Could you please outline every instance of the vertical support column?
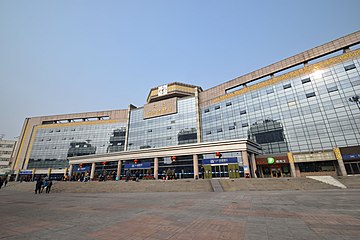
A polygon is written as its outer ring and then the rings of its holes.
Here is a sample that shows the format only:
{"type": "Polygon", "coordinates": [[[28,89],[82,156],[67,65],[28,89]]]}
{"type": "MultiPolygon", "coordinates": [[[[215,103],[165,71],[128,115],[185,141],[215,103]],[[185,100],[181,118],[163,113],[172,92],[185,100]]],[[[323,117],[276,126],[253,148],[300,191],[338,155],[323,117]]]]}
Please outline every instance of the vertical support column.
{"type": "Polygon", "coordinates": [[[47,176],[50,180],[50,177],[52,169],[50,168],[49,167],[47,176]]]}
{"type": "Polygon", "coordinates": [[[339,166],[341,175],[343,176],[347,176],[347,174],[344,164],[341,153],[339,148],[334,148],[333,150],[339,166]]]}
{"type": "Polygon", "coordinates": [[[93,180],[95,171],[95,162],[93,162],[91,168],[90,176],[90,180],[93,180]]]}
{"type": "Polygon", "coordinates": [[[158,157],[155,157],[154,160],[154,177],[157,181],[158,179],[158,157]]]}
{"type": "Polygon", "coordinates": [[[250,178],[249,162],[248,159],[247,151],[242,151],[242,158],[244,169],[244,174],[246,178],[247,174],[250,178]]]}
{"type": "Polygon", "coordinates": [[[17,182],[19,180],[20,172],[21,171],[19,168],[16,172],[15,182],[17,182]]]}
{"type": "Polygon", "coordinates": [[[197,137],[197,143],[200,143],[202,138],[202,132],[201,125],[202,127],[201,120],[201,111],[199,105],[199,92],[198,88],[195,88],[195,96],[196,114],[196,119],[197,137]]]}
{"type": "Polygon", "coordinates": [[[128,151],[128,139],[130,126],[130,122],[131,110],[135,108],[136,108],[136,107],[130,104],[128,107],[127,123],[126,128],[125,136],[124,151],[128,151]]]}
{"type": "Polygon", "coordinates": [[[199,155],[195,154],[193,156],[193,163],[194,175],[194,179],[198,179],[199,175],[198,162],[198,156],[199,155]]]}
{"type": "Polygon", "coordinates": [[[72,172],[73,170],[73,166],[74,165],[70,164],[69,169],[69,171],[68,175],[71,181],[72,172]]]}
{"type": "Polygon", "coordinates": [[[295,167],[294,160],[292,152],[289,152],[287,153],[290,165],[290,168],[292,177],[297,177],[296,169],[295,167]]]}
{"type": "Polygon", "coordinates": [[[296,176],[299,177],[301,177],[301,174],[299,166],[296,164],[295,167],[296,176]]]}
{"type": "Polygon", "coordinates": [[[257,173],[256,175],[257,169],[255,157],[255,154],[254,153],[250,153],[251,158],[252,168],[254,178],[257,178],[257,173]]]}
{"type": "Polygon", "coordinates": [[[32,174],[31,181],[34,181],[35,179],[35,174],[36,170],[35,167],[32,171],[32,174]]]}
{"type": "Polygon", "coordinates": [[[121,174],[122,165],[122,161],[120,160],[118,160],[117,173],[117,179],[120,180],[121,174]]]}
{"type": "Polygon", "coordinates": [[[63,177],[65,178],[63,178],[65,181],[67,174],[68,168],[65,168],[64,171],[64,176],[63,177]]]}

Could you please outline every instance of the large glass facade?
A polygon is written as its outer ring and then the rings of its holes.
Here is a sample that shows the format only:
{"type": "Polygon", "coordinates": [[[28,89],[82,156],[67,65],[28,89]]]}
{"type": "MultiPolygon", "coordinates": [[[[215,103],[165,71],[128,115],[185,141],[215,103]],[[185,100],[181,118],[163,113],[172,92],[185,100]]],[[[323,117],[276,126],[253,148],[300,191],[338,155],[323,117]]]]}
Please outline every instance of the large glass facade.
{"type": "Polygon", "coordinates": [[[37,129],[30,155],[28,168],[64,168],[68,166],[68,162],[67,158],[70,157],[94,154],[100,154],[124,150],[126,123],[104,123],[100,121],[92,124],[86,123],[68,124],[65,126],[61,126],[61,124],[47,125],[43,125],[37,129]]]}
{"type": "Polygon", "coordinates": [[[360,145],[360,123],[360,112],[355,103],[349,102],[349,98],[360,92],[360,59],[354,59],[315,72],[307,75],[303,75],[248,92],[220,102],[201,108],[201,114],[203,127],[202,132],[204,142],[219,140],[242,138],[250,138],[262,146],[264,153],[277,153],[290,151],[295,152],[303,152],[330,149],[337,147],[360,145]]]}
{"type": "Polygon", "coordinates": [[[142,108],[131,110],[130,117],[130,122],[128,142],[128,150],[129,150],[164,147],[165,146],[172,146],[191,143],[196,143],[197,139],[196,128],[196,112],[195,97],[188,97],[190,98],[178,99],[177,102],[177,113],[148,119],[144,119],[144,109],[142,108]]]}

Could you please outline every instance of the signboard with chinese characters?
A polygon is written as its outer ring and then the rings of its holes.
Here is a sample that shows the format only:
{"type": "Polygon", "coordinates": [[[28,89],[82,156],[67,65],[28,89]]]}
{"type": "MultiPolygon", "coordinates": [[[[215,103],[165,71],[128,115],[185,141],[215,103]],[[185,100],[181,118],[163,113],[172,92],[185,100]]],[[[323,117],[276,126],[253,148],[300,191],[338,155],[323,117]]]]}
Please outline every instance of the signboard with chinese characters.
{"type": "Polygon", "coordinates": [[[90,166],[86,166],[84,167],[80,167],[74,168],[73,172],[83,172],[90,171],[90,166]]]}
{"type": "Polygon", "coordinates": [[[172,99],[168,99],[157,102],[151,103],[144,105],[144,119],[167,115],[177,113],[177,99],[175,98],[170,98],[172,99]]]}
{"type": "Polygon", "coordinates": [[[231,157],[233,158],[218,158],[204,159],[202,160],[202,164],[205,165],[221,164],[238,163],[238,161],[236,157],[231,157]]]}
{"type": "Polygon", "coordinates": [[[147,169],[151,168],[151,163],[149,162],[142,162],[144,163],[130,164],[124,164],[124,168],[127,169],[147,169]]]}
{"type": "Polygon", "coordinates": [[[256,164],[259,165],[263,165],[280,164],[289,163],[288,157],[286,156],[278,156],[274,157],[260,158],[256,158],[256,164]]]}
{"type": "Polygon", "coordinates": [[[163,86],[159,86],[158,89],[158,96],[162,96],[167,94],[168,90],[168,85],[161,85],[163,86]]]}

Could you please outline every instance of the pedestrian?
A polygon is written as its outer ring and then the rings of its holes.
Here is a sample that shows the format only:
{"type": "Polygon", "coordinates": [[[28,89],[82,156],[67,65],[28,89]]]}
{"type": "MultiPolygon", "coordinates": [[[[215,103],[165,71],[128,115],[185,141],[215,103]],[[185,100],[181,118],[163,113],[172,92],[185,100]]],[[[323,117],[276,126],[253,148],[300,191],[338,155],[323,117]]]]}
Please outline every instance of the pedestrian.
{"type": "Polygon", "coordinates": [[[50,193],[52,185],[52,181],[51,179],[48,183],[46,190],[46,193],[50,193]]]}
{"type": "Polygon", "coordinates": [[[38,177],[35,188],[35,194],[39,193],[40,195],[41,191],[42,183],[41,177],[38,177]]]}
{"type": "Polygon", "coordinates": [[[204,179],[204,168],[205,167],[201,166],[201,171],[202,179],[204,179]]]}
{"type": "Polygon", "coordinates": [[[46,191],[48,184],[48,180],[46,177],[43,182],[42,189],[41,187],[41,192],[43,192],[44,188],[46,191]]]}
{"type": "Polygon", "coordinates": [[[8,182],[7,178],[5,178],[4,182],[4,186],[5,188],[8,182]]]}
{"type": "Polygon", "coordinates": [[[3,181],[1,177],[0,178],[0,190],[2,186],[3,185],[3,181]]]}
{"type": "Polygon", "coordinates": [[[136,181],[137,182],[139,182],[139,171],[136,171],[135,175],[136,181]]]}
{"type": "Polygon", "coordinates": [[[128,182],[130,178],[130,170],[127,170],[126,175],[126,182],[128,182]]]}

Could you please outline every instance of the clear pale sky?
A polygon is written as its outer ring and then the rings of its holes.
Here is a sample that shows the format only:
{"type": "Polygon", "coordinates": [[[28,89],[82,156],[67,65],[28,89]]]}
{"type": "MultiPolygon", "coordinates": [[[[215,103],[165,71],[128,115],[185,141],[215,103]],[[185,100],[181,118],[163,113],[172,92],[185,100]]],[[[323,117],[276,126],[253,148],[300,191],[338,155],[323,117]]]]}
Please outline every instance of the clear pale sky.
{"type": "Polygon", "coordinates": [[[5,139],[11,140],[20,135],[21,128],[26,117],[119,109],[126,109],[130,103],[139,106],[143,106],[150,89],[156,86],[176,81],[200,86],[207,89],[270,64],[351,33],[360,30],[360,0],[352,0],[253,1],[171,0],[60,0],[55,1],[0,0],[0,134],[5,134],[5,139]]]}

